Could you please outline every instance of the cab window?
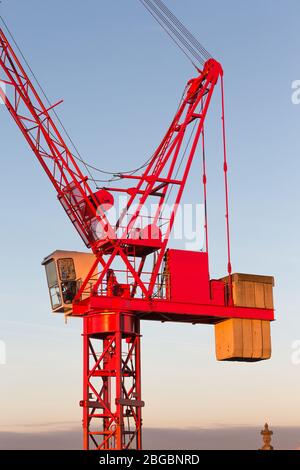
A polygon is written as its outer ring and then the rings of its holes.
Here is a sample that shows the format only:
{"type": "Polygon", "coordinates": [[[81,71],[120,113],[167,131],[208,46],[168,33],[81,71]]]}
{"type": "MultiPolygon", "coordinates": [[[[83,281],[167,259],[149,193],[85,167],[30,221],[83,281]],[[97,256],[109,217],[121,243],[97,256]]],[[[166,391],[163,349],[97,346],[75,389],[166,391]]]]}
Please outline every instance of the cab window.
{"type": "Polygon", "coordinates": [[[52,307],[52,309],[55,309],[61,306],[62,304],[60,290],[58,286],[54,286],[49,289],[50,291],[50,296],[52,307]]]}
{"type": "Polygon", "coordinates": [[[75,269],[74,262],[72,258],[63,258],[65,259],[60,259],[57,261],[60,280],[63,282],[74,281],[76,280],[76,274],[75,269]]]}
{"type": "Polygon", "coordinates": [[[55,261],[53,260],[46,264],[45,269],[46,267],[46,273],[48,285],[49,288],[53,286],[58,284],[58,281],[56,268],[55,261]]]}
{"type": "Polygon", "coordinates": [[[49,289],[52,308],[54,310],[61,306],[62,305],[62,301],[59,287],[57,274],[56,265],[54,260],[49,261],[45,266],[46,270],[47,281],[49,289]]]}

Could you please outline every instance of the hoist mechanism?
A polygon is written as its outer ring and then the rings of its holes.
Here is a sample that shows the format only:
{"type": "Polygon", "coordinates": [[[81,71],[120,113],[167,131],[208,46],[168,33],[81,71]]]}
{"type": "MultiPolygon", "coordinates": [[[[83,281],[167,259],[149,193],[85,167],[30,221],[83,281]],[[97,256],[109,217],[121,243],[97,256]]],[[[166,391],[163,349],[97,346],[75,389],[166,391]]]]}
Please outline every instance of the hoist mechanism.
{"type": "Polygon", "coordinates": [[[216,330],[216,352],[218,360],[254,362],[271,358],[270,323],[275,319],[272,292],[274,281],[272,277],[232,274],[230,245],[227,165],[225,126],[223,71],[219,62],[209,56],[207,52],[160,0],[142,0],[143,4],[150,12],[186,50],[197,62],[197,76],[188,81],[175,116],[161,143],[151,158],[139,170],[115,175],[116,187],[91,189],[92,180],[81,171],[83,161],[75,157],[60,132],[54,105],[45,104],[3,30],[0,30],[0,81],[6,85],[6,92],[0,87],[0,97],[54,186],[61,205],[90,252],[86,253],[56,251],[44,260],[53,311],[83,318],[83,398],[80,403],[83,409],[83,449],[113,450],[122,449],[142,449],[142,409],[144,405],[141,395],[140,320],[214,325],[216,330]],[[214,91],[218,85],[221,90],[221,126],[224,154],[223,169],[224,173],[228,270],[227,276],[216,280],[209,276],[208,225],[206,192],[207,182],[205,159],[202,155],[205,216],[205,247],[194,252],[172,249],[168,245],[192,165],[199,147],[204,148],[204,125],[214,91]]]}

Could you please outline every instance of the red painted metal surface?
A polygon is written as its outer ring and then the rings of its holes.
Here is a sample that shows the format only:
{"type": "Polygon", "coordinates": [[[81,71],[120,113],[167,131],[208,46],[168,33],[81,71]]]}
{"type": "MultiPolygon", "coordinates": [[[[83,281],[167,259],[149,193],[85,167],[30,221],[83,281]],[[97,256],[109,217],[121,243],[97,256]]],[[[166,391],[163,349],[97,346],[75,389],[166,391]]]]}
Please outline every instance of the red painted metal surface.
{"type": "Polygon", "coordinates": [[[138,299],[125,299],[121,297],[94,296],[85,301],[74,306],[74,312],[75,316],[85,316],[87,311],[90,314],[117,310],[135,312],[141,319],[150,320],[169,321],[212,324],[231,318],[254,319],[274,321],[274,310],[268,309],[240,307],[229,305],[224,305],[224,299],[222,304],[221,301],[221,295],[224,298],[224,283],[221,291],[220,287],[221,283],[217,282],[217,287],[214,298],[211,303],[203,304],[191,303],[188,299],[184,302],[169,301],[157,299],[156,300],[138,299]]]}
{"type": "MultiPolygon", "coordinates": [[[[169,249],[167,253],[166,258],[166,287],[167,291],[166,294],[167,300],[175,302],[186,302],[206,305],[211,303],[210,292],[209,274],[208,269],[208,254],[205,252],[196,252],[180,250],[173,250],[169,249]]],[[[225,301],[225,294],[224,292],[223,301],[223,305],[225,301]]]]}
{"type": "Polygon", "coordinates": [[[44,104],[3,32],[0,29],[0,79],[7,85],[7,97],[0,87],[0,96],[54,186],[62,206],[84,242],[96,254],[96,259],[73,302],[73,315],[82,316],[84,325],[83,342],[84,361],[83,368],[83,424],[85,449],[112,449],[141,448],[141,411],[143,404],[141,397],[140,319],[213,324],[226,318],[251,318],[274,320],[274,311],[233,307],[230,294],[222,281],[210,280],[208,262],[208,231],[206,193],[207,186],[205,155],[203,150],[203,175],[205,210],[206,253],[183,253],[175,250],[167,252],[168,242],[200,139],[204,150],[204,124],[215,87],[221,77],[224,159],[228,261],[228,272],[231,273],[228,190],[223,87],[223,69],[215,59],[209,59],[197,77],[189,81],[176,114],[162,142],[140,175],[121,175],[122,181],[134,186],[109,188],[116,195],[125,194],[129,197],[115,225],[109,222],[109,211],[114,199],[104,188],[96,193],[91,189],[88,178],[83,174],[51,116],[51,109],[44,104]],[[145,217],[141,211],[154,200],[155,212],[145,217]],[[164,211],[171,193],[172,206],[168,218],[164,211]],[[186,146],[187,134],[191,129],[190,145],[186,146]],[[90,292],[91,281],[93,286],[92,296],[90,292]]]}
{"type": "Polygon", "coordinates": [[[142,445],[141,421],[141,410],[145,403],[141,399],[140,327],[140,321],[135,315],[118,312],[111,312],[105,314],[90,315],[84,318],[83,347],[84,354],[83,375],[83,399],[80,404],[83,408],[83,447],[87,450],[115,450],[135,448],[141,449],[142,445]]]}

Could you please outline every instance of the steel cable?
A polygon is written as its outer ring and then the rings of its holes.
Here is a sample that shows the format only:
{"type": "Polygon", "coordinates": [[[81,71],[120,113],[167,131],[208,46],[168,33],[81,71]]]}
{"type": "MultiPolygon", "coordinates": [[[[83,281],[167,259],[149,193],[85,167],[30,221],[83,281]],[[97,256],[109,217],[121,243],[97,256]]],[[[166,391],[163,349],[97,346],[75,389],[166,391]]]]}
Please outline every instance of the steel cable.
{"type": "Polygon", "coordinates": [[[162,0],[153,0],[156,4],[165,14],[176,26],[189,41],[203,56],[204,59],[207,60],[212,57],[210,54],[204,47],[193,35],[181,22],[169,9],[164,3],[162,0]]]}
{"type": "MultiPolygon", "coordinates": [[[[151,9],[153,13],[152,15],[160,24],[162,26],[161,21],[165,24],[169,31],[170,31],[176,36],[179,41],[190,53],[195,59],[203,65],[205,61],[195,50],[175,27],[163,14],[154,4],[152,4],[150,0],[139,0],[147,9],[147,10],[151,9]]],[[[190,56],[189,59],[197,69],[190,56]]],[[[182,50],[181,46],[177,43],[178,47],[182,50]]],[[[167,33],[172,37],[171,33],[167,33]]],[[[185,55],[189,55],[185,53],[185,55]]]]}

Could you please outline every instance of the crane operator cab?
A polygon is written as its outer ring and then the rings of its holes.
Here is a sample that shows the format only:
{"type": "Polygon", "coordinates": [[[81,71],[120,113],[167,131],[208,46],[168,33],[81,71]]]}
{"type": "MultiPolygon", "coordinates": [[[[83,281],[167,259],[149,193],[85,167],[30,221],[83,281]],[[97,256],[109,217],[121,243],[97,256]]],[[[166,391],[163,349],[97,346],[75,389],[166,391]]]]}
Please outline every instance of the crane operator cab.
{"type": "MultiPolygon", "coordinates": [[[[90,253],[85,253],[70,251],[56,251],[43,260],[42,265],[45,266],[47,280],[52,310],[55,313],[63,313],[66,315],[72,315],[72,303],[75,296],[90,270],[95,260],[95,256],[90,253]]],[[[91,282],[87,289],[91,292],[93,282],[91,282]]]]}

